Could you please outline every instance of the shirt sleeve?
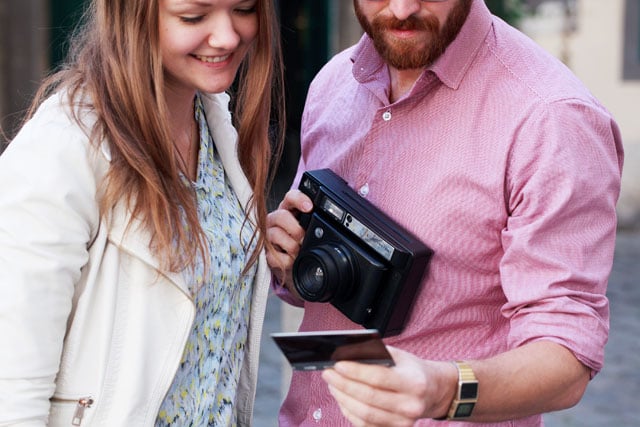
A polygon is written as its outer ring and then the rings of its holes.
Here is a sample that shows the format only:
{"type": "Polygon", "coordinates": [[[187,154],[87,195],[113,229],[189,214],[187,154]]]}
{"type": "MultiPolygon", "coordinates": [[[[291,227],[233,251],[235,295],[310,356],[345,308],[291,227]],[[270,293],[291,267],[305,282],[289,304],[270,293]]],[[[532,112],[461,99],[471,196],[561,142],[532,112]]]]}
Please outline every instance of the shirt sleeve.
{"type": "Polygon", "coordinates": [[[304,307],[304,302],[291,293],[278,279],[273,273],[271,276],[271,287],[274,292],[280,299],[289,304],[298,307],[304,307]]]}
{"type": "Polygon", "coordinates": [[[618,128],[606,111],[582,101],[565,100],[549,104],[529,117],[517,136],[510,157],[506,184],[509,210],[508,224],[502,235],[504,254],[500,268],[503,289],[508,301],[503,307],[503,314],[511,320],[509,346],[516,347],[535,340],[550,340],[566,347],[595,374],[602,368],[609,327],[609,308],[606,292],[608,277],[612,267],[616,228],[616,204],[619,193],[623,151],[618,128]]]}

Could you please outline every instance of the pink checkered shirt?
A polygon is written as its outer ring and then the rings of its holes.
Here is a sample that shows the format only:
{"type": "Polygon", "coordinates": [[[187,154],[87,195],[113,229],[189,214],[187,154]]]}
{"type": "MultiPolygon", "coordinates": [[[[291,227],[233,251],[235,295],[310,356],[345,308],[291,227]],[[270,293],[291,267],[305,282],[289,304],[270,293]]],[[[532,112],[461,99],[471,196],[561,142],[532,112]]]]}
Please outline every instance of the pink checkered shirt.
{"type": "MultiPolygon", "coordinates": [[[[303,119],[301,160],[294,188],[304,170],[330,167],[370,201],[420,237],[435,253],[404,332],[385,342],[431,360],[485,358],[532,341],[547,340],[562,344],[595,373],[602,368],[604,348],[608,336],[609,308],[605,292],[613,258],[616,224],[615,207],[619,192],[623,153],[619,132],[613,118],[562,64],[521,34],[491,15],[482,1],[474,1],[470,16],[458,37],[439,60],[423,74],[409,94],[391,105],[388,98],[389,72],[366,36],[354,47],[334,57],[319,74],[310,88],[303,119]]],[[[280,414],[281,426],[348,425],[317,373],[296,373],[280,414]]],[[[350,329],[358,328],[328,303],[306,303],[301,330],[350,329]]],[[[491,424],[497,426],[541,426],[540,415],[514,422],[491,424]]],[[[447,425],[442,421],[423,420],[416,425],[447,425]]]]}

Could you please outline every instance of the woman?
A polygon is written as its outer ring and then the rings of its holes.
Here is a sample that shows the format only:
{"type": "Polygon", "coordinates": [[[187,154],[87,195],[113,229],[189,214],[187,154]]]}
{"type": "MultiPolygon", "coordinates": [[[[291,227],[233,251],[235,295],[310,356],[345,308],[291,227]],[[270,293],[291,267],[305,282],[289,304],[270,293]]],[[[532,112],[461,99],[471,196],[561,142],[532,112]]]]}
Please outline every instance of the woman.
{"type": "Polygon", "coordinates": [[[63,69],[45,81],[25,125],[0,158],[0,340],[0,425],[106,425],[110,426],[187,425],[250,425],[257,374],[259,344],[269,279],[263,254],[267,188],[271,180],[270,163],[280,150],[280,134],[274,149],[269,140],[269,122],[281,123],[281,60],[273,0],[92,0],[83,28],[73,40],[70,60],[63,69]],[[229,113],[229,90],[235,81],[234,116],[229,113]]]}

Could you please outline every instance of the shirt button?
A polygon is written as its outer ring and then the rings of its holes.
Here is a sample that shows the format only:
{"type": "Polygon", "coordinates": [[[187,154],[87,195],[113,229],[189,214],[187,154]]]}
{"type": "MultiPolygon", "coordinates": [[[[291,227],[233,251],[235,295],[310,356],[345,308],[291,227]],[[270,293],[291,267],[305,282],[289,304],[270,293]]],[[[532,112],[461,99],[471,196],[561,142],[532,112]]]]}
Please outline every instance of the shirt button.
{"type": "Polygon", "coordinates": [[[322,418],[322,412],[321,408],[316,409],[313,414],[313,419],[317,422],[319,422],[322,418]]]}
{"type": "Polygon", "coordinates": [[[359,190],[359,194],[363,197],[366,197],[369,193],[369,188],[368,184],[364,184],[359,190]]]}
{"type": "Polygon", "coordinates": [[[391,111],[387,111],[383,113],[382,117],[384,121],[390,121],[392,117],[391,111]]]}

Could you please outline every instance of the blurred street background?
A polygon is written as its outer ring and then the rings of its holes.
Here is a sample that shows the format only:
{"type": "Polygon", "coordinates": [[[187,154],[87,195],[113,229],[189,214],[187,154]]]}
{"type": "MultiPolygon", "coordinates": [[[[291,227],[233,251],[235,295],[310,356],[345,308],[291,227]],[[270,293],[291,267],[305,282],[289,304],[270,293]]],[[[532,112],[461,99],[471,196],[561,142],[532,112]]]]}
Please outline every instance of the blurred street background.
{"type": "MultiPolygon", "coordinates": [[[[609,296],[611,303],[611,335],[606,350],[605,368],[591,383],[581,403],[573,409],[546,415],[546,425],[552,427],[586,426],[640,427],[640,414],[636,408],[640,390],[640,210],[640,59],[640,0],[484,0],[494,13],[517,27],[566,64],[613,114],[620,126],[626,154],[621,197],[618,206],[620,226],[614,266],[609,285],[609,296]]],[[[64,57],[68,39],[89,0],[0,0],[0,153],[16,130],[42,77],[60,64],[64,57]]],[[[274,206],[289,186],[299,154],[299,123],[308,84],[318,70],[333,54],[354,43],[361,36],[361,29],[354,17],[351,0],[275,0],[279,7],[286,69],[287,141],[273,196],[274,206]]],[[[270,332],[295,329],[299,312],[284,307],[275,296],[270,296],[266,318],[254,425],[258,427],[277,426],[276,416],[288,379],[289,371],[282,356],[269,337],[270,332]]]]}

